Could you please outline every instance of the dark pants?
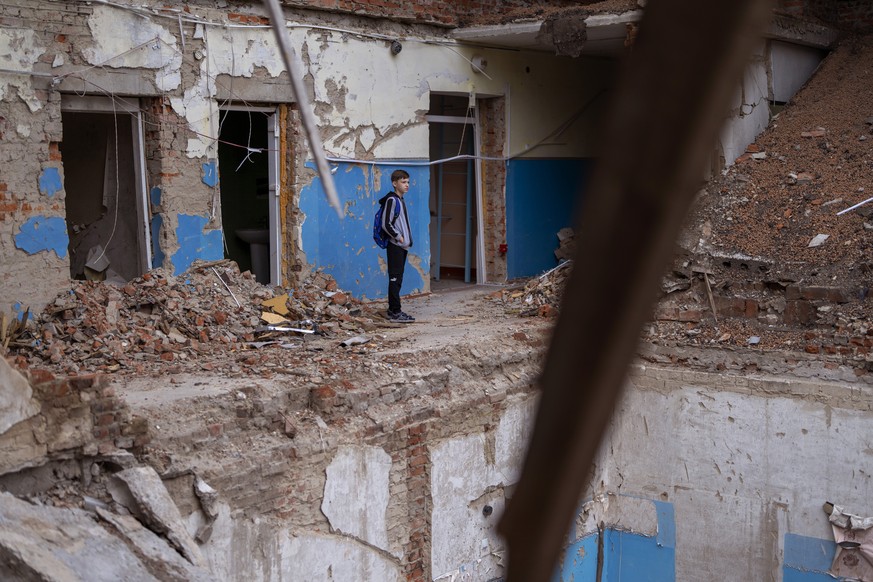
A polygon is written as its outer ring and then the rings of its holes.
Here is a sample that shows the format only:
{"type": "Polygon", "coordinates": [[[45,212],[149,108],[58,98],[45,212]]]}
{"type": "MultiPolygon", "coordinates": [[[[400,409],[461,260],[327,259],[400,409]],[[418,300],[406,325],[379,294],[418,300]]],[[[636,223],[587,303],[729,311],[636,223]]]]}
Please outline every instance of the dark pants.
{"type": "Polygon", "coordinates": [[[387,249],[387,263],[389,280],[388,289],[388,310],[391,312],[397,312],[401,310],[400,294],[408,251],[407,250],[389,242],[387,249]]]}

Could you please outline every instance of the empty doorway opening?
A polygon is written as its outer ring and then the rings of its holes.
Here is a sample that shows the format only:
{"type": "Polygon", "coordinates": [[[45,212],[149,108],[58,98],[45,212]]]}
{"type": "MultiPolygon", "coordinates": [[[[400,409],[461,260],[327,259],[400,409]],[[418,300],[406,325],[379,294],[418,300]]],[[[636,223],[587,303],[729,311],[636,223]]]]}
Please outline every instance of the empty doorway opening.
{"type": "Polygon", "coordinates": [[[221,110],[218,155],[222,221],[225,244],[225,257],[235,261],[242,271],[250,270],[261,284],[278,284],[280,278],[277,182],[278,154],[276,109],[272,107],[242,107],[221,110]]]}
{"type": "Polygon", "coordinates": [[[466,283],[476,282],[483,274],[477,269],[478,261],[479,206],[477,161],[471,158],[452,159],[461,156],[476,156],[478,148],[477,127],[475,110],[467,96],[432,94],[427,118],[429,122],[430,155],[431,161],[446,160],[431,166],[431,186],[430,199],[431,277],[436,281],[462,281],[466,283]]]}
{"type": "Polygon", "coordinates": [[[64,96],[62,102],[63,140],[59,146],[63,162],[67,232],[69,237],[70,273],[72,279],[84,279],[128,281],[148,271],[151,266],[149,225],[144,171],[142,122],[138,101],[98,97],[64,96]]]}

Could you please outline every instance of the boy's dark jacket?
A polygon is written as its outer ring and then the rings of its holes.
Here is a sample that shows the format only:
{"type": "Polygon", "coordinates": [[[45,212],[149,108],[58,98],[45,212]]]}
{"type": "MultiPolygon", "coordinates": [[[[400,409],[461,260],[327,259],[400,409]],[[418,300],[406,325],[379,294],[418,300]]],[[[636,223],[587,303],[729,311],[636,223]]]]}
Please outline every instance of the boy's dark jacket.
{"type": "Polygon", "coordinates": [[[381,221],[382,227],[391,243],[406,249],[411,248],[413,243],[411,230],[409,223],[405,201],[399,196],[395,192],[391,191],[384,196],[379,200],[379,204],[383,208],[381,221]],[[404,242],[399,242],[402,235],[404,242]]]}

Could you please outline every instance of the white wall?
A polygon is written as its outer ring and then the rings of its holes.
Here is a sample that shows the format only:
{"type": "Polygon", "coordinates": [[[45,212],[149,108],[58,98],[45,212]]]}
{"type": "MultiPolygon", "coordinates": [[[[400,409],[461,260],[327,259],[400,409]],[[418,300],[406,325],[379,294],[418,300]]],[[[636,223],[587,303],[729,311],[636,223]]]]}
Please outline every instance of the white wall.
{"type": "Polygon", "coordinates": [[[720,137],[720,143],[726,167],[732,165],[736,160],[767,126],[770,120],[769,105],[771,101],[788,102],[815,72],[824,55],[822,50],[779,41],[772,40],[759,46],[754,55],[733,98],[729,115],[720,137]]]}
{"type": "Polygon", "coordinates": [[[869,470],[869,427],[873,418],[861,395],[871,388],[785,379],[756,380],[743,377],[643,368],[632,378],[611,427],[598,468],[610,491],[673,503],[676,515],[676,580],[722,580],[729,571],[733,580],[781,580],[781,545],[786,533],[830,540],[833,533],[821,505],[830,500],[854,513],[869,514],[873,498],[873,471],[869,470]]]}
{"type": "Polygon", "coordinates": [[[814,73],[825,55],[824,51],[810,47],[777,41],[770,41],[770,60],[772,91],[773,99],[778,102],[788,102],[792,97],[814,73]]]}

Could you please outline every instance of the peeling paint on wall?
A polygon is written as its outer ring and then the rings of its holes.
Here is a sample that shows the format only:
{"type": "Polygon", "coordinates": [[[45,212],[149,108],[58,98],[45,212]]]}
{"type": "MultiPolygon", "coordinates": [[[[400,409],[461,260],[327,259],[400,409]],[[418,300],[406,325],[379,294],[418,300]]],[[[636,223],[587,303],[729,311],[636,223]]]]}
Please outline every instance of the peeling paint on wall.
{"type": "MultiPolygon", "coordinates": [[[[0,28],[0,68],[4,68],[9,70],[31,72],[42,54],[46,52],[45,48],[38,46],[35,30],[11,28],[0,28]]],[[[16,89],[19,97],[26,103],[32,113],[42,109],[43,104],[36,96],[33,89],[30,75],[14,75],[2,74],[0,78],[0,99],[4,99],[11,93],[11,89],[16,89]]]]}
{"type": "Polygon", "coordinates": [[[59,258],[66,258],[69,242],[65,218],[55,217],[36,216],[31,218],[21,226],[20,232],[15,237],[16,247],[30,254],[53,250],[59,258]]]}
{"type": "Polygon", "coordinates": [[[252,77],[257,66],[266,69],[270,76],[277,77],[284,71],[284,64],[273,39],[273,32],[269,29],[254,29],[234,28],[218,31],[198,28],[198,35],[206,42],[206,57],[201,62],[197,83],[185,91],[182,98],[171,98],[171,105],[176,113],[187,119],[190,129],[197,134],[195,138],[190,138],[187,145],[187,155],[192,158],[205,157],[215,158],[216,152],[216,141],[208,136],[218,136],[218,111],[213,100],[216,94],[215,77],[222,74],[245,77],[252,77]]]}
{"type": "Polygon", "coordinates": [[[828,573],[837,547],[833,540],[827,540],[787,533],[784,537],[784,560],[782,574],[782,582],[823,582],[835,580],[828,573]]]}
{"type": "MultiPolygon", "coordinates": [[[[261,67],[267,70],[268,74],[273,78],[277,77],[285,70],[283,60],[274,39],[272,29],[251,29],[237,28],[224,30],[219,34],[212,34],[208,37],[210,68],[216,74],[228,74],[233,76],[252,77],[256,67],[261,67]]],[[[292,46],[298,46],[292,39],[292,46]]]]}
{"type": "Polygon", "coordinates": [[[203,174],[202,179],[203,183],[212,188],[213,188],[217,185],[218,181],[217,160],[211,160],[202,164],[202,168],[203,174]]]}
{"type": "Polygon", "coordinates": [[[39,177],[38,183],[39,185],[39,191],[43,194],[51,197],[63,188],[59,170],[59,169],[55,167],[46,167],[39,177]]]}
{"type": "Polygon", "coordinates": [[[209,261],[222,259],[224,255],[222,234],[221,230],[204,231],[208,220],[205,216],[179,214],[176,232],[179,249],[172,257],[174,269],[174,275],[179,275],[185,272],[195,260],[199,259],[209,261]]]}
{"type": "Polygon", "coordinates": [[[676,530],[673,504],[667,502],[655,501],[623,495],[608,494],[596,496],[594,500],[584,503],[574,537],[566,549],[555,581],[566,582],[594,581],[615,582],[645,580],[653,582],[672,582],[676,581],[675,564],[676,530]],[[594,574],[598,571],[602,572],[600,579],[594,574]],[[602,552],[598,551],[602,540],[602,552]]]}
{"type": "Polygon", "coordinates": [[[218,136],[218,110],[213,98],[215,94],[215,83],[211,80],[206,58],[201,62],[198,81],[193,87],[186,89],[182,98],[174,97],[170,99],[170,104],[175,112],[186,119],[190,130],[195,133],[195,137],[189,138],[186,151],[189,158],[217,158],[217,141],[209,136],[218,136]]]}
{"type": "Polygon", "coordinates": [[[93,7],[93,12],[87,22],[92,35],[93,44],[81,52],[88,64],[115,68],[146,69],[155,70],[155,86],[162,91],[172,91],[181,85],[181,73],[182,55],[177,45],[176,38],[168,29],[147,18],[110,7],[97,5],[93,7]]]}
{"type": "Polygon", "coordinates": [[[388,552],[387,510],[389,502],[389,477],[391,466],[391,456],[382,449],[375,447],[341,447],[327,468],[322,510],[329,521],[332,529],[355,537],[388,552]]]}
{"type": "Polygon", "coordinates": [[[504,541],[496,535],[496,527],[505,506],[504,488],[514,484],[512,477],[518,475],[524,456],[520,454],[532,429],[535,410],[535,398],[527,398],[509,404],[500,419],[497,429],[484,434],[446,440],[429,448],[432,462],[431,479],[433,505],[432,518],[432,545],[431,564],[433,580],[490,580],[503,574],[504,541]],[[491,509],[487,515],[482,511],[487,504],[491,509]]]}

